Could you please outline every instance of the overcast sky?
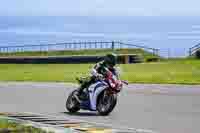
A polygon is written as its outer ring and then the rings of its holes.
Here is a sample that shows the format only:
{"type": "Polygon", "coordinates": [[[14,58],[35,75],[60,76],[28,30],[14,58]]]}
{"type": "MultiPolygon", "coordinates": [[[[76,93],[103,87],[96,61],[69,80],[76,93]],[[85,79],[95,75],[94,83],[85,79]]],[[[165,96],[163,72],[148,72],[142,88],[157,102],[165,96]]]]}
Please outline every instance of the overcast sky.
{"type": "Polygon", "coordinates": [[[200,7],[199,9],[200,1],[198,0],[1,0],[0,9],[0,15],[3,16],[19,16],[17,15],[28,16],[33,15],[38,16],[42,15],[59,16],[80,16],[78,15],[85,16],[171,16],[175,15],[186,16],[200,16],[200,7]]]}

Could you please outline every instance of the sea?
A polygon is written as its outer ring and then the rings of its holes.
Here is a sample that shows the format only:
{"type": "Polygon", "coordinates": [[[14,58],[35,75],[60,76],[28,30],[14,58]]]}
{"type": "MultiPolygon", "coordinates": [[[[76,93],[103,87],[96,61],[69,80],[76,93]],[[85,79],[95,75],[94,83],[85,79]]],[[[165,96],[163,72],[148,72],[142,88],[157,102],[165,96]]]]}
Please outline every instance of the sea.
{"type": "Polygon", "coordinates": [[[188,56],[188,52],[189,48],[199,43],[200,43],[200,17],[196,16],[0,16],[0,47],[3,46],[34,45],[42,44],[71,42],[78,41],[121,41],[125,43],[130,43],[132,44],[146,46],[160,49],[160,54],[167,57],[183,57],[188,56]]]}

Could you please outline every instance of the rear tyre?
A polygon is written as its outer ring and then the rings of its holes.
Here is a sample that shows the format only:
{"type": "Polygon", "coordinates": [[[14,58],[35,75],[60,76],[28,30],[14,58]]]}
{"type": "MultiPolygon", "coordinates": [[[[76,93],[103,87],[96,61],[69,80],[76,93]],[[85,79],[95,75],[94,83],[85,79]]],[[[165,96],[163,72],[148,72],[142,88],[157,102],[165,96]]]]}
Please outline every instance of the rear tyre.
{"type": "Polygon", "coordinates": [[[74,90],[68,97],[66,103],[66,109],[71,113],[75,113],[80,110],[80,104],[77,100],[74,95],[75,95],[76,92],[77,94],[77,90],[74,90]]]}
{"type": "Polygon", "coordinates": [[[105,116],[110,114],[116,105],[117,103],[117,95],[115,94],[104,94],[107,93],[107,90],[103,91],[99,96],[97,102],[97,110],[100,115],[105,116]]]}

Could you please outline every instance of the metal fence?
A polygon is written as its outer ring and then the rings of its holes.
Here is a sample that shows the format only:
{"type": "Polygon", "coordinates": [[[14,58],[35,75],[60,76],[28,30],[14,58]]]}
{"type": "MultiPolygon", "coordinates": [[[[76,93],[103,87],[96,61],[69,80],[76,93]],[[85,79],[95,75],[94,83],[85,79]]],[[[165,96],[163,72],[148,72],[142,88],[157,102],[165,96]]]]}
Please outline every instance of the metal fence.
{"type": "Polygon", "coordinates": [[[153,54],[158,55],[159,53],[159,49],[152,48],[144,46],[139,45],[129,44],[121,42],[113,41],[106,41],[108,42],[101,41],[103,42],[97,41],[99,42],[75,42],[61,43],[49,44],[31,45],[10,46],[4,46],[0,47],[0,53],[7,53],[22,52],[41,51],[39,52],[46,51],[55,51],[72,50],[83,50],[100,49],[113,49],[111,50],[118,49],[131,49],[136,48],[145,50],[152,53],[153,54]]]}
{"type": "Polygon", "coordinates": [[[188,56],[188,48],[163,48],[159,50],[159,56],[165,58],[183,58],[188,56]]]}

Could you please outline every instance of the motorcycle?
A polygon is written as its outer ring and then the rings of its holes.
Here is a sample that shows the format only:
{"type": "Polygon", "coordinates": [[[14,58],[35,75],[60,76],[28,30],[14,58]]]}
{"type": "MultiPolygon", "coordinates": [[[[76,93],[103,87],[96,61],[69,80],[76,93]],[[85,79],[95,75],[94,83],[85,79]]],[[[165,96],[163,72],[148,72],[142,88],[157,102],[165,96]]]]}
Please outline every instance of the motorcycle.
{"type": "MultiPolygon", "coordinates": [[[[80,109],[92,111],[98,111],[99,114],[103,116],[108,115],[115,107],[117,103],[117,99],[118,93],[122,90],[123,84],[129,85],[128,84],[128,82],[119,79],[119,72],[116,72],[114,73],[106,69],[106,75],[104,79],[99,80],[95,83],[91,85],[86,89],[85,88],[82,94],[86,98],[79,100],[76,96],[77,90],[72,91],[72,92],[68,97],[66,103],[66,108],[70,113],[74,113],[79,111],[80,109]]],[[[79,79],[78,81],[80,82],[83,81],[79,79]]]]}

